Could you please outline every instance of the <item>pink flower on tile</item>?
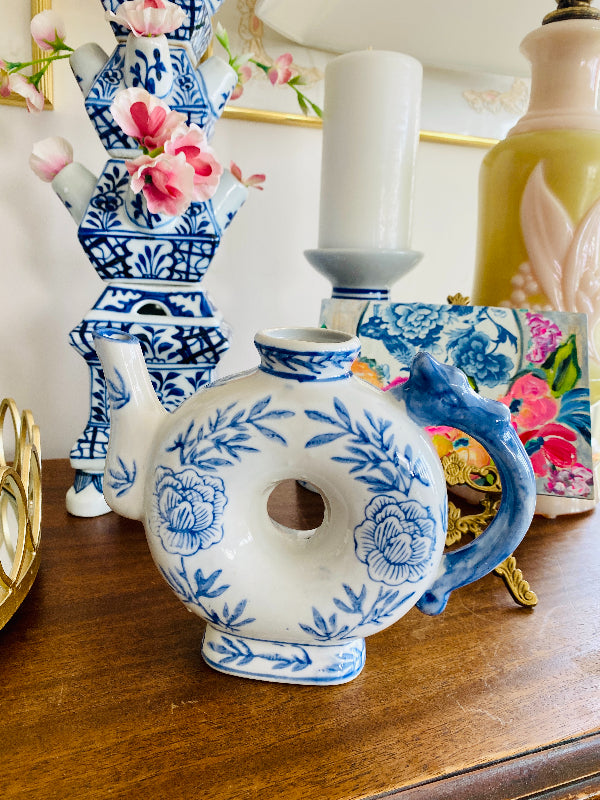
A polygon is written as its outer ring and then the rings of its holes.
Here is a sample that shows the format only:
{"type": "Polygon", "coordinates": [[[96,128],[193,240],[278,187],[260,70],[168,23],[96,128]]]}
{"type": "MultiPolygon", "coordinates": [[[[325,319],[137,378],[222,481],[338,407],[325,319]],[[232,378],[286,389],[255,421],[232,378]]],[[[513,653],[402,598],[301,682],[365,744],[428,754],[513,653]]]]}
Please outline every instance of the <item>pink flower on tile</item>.
{"type": "Polygon", "coordinates": [[[148,209],[151,213],[164,214],[168,216],[177,216],[185,212],[192,200],[194,192],[194,168],[188,164],[183,153],[176,155],[163,153],[153,158],[144,154],[136,159],[125,162],[131,178],[131,188],[136,193],[142,192],[146,200],[148,209]]]}
{"type": "Polygon", "coordinates": [[[5,98],[11,95],[11,93],[8,70],[6,62],[2,59],[0,59],[0,96],[5,98]]]}
{"type": "Polygon", "coordinates": [[[31,82],[28,78],[20,73],[12,73],[9,78],[9,84],[11,91],[25,98],[28,111],[35,113],[40,112],[44,107],[44,96],[31,82]]]}
{"type": "Polygon", "coordinates": [[[146,36],[156,36],[172,32],[186,22],[187,16],[180,6],[168,0],[128,0],[122,2],[115,12],[106,11],[106,18],[110,21],[125,27],[137,37],[146,36]]]}
{"type": "Polygon", "coordinates": [[[34,173],[42,180],[46,182],[51,182],[61,171],[64,167],[73,162],[73,150],[71,144],[65,139],[61,137],[49,137],[34,144],[29,161],[30,166],[34,173]]]}
{"type": "Polygon", "coordinates": [[[551,468],[549,475],[546,482],[546,488],[554,495],[564,496],[568,493],[571,497],[574,494],[580,497],[585,497],[589,495],[593,487],[593,471],[580,463],[576,463],[568,468],[551,468]]]}
{"type": "Polygon", "coordinates": [[[545,380],[531,374],[527,374],[520,377],[515,381],[507,394],[498,400],[508,406],[511,413],[513,424],[518,431],[524,430],[529,431],[549,422],[555,418],[558,410],[558,403],[550,394],[550,390],[545,380]]]}
{"type": "Polygon", "coordinates": [[[384,392],[396,386],[402,385],[408,381],[408,377],[399,376],[390,381],[384,388],[384,392]]]}
{"type": "Polygon", "coordinates": [[[574,443],[577,437],[574,431],[559,423],[549,423],[535,430],[528,431],[519,435],[532,464],[536,476],[541,477],[546,475],[551,467],[555,467],[560,469],[573,467],[577,456],[577,451],[574,443]]]}
{"type": "Polygon", "coordinates": [[[50,10],[46,10],[37,14],[32,18],[30,26],[31,35],[42,51],[53,51],[60,50],[63,46],[66,33],[64,24],[61,18],[55,11],[50,10]]]}
{"type": "Polygon", "coordinates": [[[280,85],[287,84],[293,74],[291,67],[293,59],[292,55],[289,53],[285,53],[278,57],[271,68],[267,71],[267,76],[272,85],[280,85]]]}
{"type": "Polygon", "coordinates": [[[193,200],[201,202],[208,200],[213,196],[218,186],[223,170],[213,151],[208,144],[204,133],[196,124],[190,126],[182,125],[175,130],[172,136],[164,145],[165,153],[173,155],[183,153],[188,164],[194,168],[194,189],[193,200]]]}
{"type": "Polygon", "coordinates": [[[172,135],[175,130],[185,119],[183,114],[171,110],[169,106],[158,98],[141,88],[129,88],[118,92],[111,106],[111,112],[116,122],[127,135],[136,139],[142,148],[149,152],[161,148],[172,135]]]}
{"type": "Polygon", "coordinates": [[[244,180],[240,167],[235,162],[231,161],[230,166],[230,172],[240,183],[249,188],[254,188],[261,191],[265,188],[261,185],[266,179],[266,174],[254,174],[244,180]]]}
{"type": "Polygon", "coordinates": [[[537,313],[527,312],[527,320],[532,339],[532,345],[526,356],[531,363],[537,364],[541,364],[546,360],[547,356],[555,350],[563,334],[555,323],[543,316],[537,313]]]}

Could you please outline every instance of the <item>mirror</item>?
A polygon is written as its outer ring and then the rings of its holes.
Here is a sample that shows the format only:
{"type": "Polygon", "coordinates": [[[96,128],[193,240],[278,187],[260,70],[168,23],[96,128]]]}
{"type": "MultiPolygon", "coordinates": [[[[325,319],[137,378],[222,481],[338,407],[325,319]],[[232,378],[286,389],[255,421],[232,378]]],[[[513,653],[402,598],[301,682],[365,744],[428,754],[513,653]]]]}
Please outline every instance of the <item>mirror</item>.
{"type": "MultiPolygon", "coordinates": [[[[398,50],[416,57],[424,66],[421,124],[421,140],[489,147],[505,135],[527,108],[529,93],[529,64],[520,51],[520,42],[532,30],[540,26],[544,16],[555,8],[555,0],[476,0],[419,0],[418,4],[410,0],[303,0],[245,0],[239,3],[225,2],[216,17],[227,29],[235,55],[252,51],[257,59],[269,64],[284,52],[292,52],[294,68],[306,82],[305,94],[322,107],[324,69],[329,59],[342,52],[366,48],[398,50]]],[[[243,87],[242,95],[228,105],[225,116],[289,124],[321,125],[318,119],[301,116],[293,93],[280,86],[272,87],[264,75],[256,74],[243,87]]]]}

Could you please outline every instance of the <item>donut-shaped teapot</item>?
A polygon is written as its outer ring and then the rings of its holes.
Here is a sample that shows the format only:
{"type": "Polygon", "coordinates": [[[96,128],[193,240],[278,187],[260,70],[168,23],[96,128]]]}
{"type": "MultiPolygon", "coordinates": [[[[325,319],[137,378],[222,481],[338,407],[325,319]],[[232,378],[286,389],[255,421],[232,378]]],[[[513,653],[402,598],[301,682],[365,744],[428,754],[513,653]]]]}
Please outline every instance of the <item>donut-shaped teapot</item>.
{"type": "Polygon", "coordinates": [[[118,513],[143,521],[152,556],[163,577],[183,603],[207,622],[201,651],[206,662],[217,670],[245,677],[294,683],[337,684],[353,679],[365,661],[365,637],[389,626],[415,605],[428,615],[442,612],[450,592],[487,574],[513,552],[530,525],[535,503],[534,472],[503,405],[474,394],[460,370],[440,364],[424,352],[416,356],[408,382],[385,393],[354,376],[350,368],[361,347],[357,338],[337,331],[305,328],[265,330],[254,337],[261,364],[255,369],[205,387],[169,415],[160,405],[152,388],[137,339],[119,331],[101,331],[95,345],[103,365],[111,407],[111,433],[104,479],[105,500],[118,513]],[[503,489],[500,511],[483,534],[460,550],[444,553],[447,518],[446,483],[438,457],[422,425],[451,425],[478,439],[489,451],[499,471],[503,489]],[[275,486],[289,478],[304,482],[321,494],[325,508],[323,522],[313,531],[294,531],[270,518],[266,503],[275,486]]]}

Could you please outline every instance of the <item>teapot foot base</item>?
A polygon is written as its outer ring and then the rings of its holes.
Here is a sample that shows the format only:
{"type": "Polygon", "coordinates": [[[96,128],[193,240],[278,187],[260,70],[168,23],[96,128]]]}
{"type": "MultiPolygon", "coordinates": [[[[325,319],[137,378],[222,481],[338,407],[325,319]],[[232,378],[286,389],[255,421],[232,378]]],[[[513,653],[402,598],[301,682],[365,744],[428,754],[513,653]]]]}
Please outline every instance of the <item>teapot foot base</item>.
{"type": "Polygon", "coordinates": [[[310,685],[330,685],[346,683],[356,677],[362,669],[365,659],[365,641],[359,638],[328,645],[311,645],[254,639],[218,630],[208,623],[202,645],[202,655],[206,663],[215,670],[237,676],[266,681],[310,685]]]}

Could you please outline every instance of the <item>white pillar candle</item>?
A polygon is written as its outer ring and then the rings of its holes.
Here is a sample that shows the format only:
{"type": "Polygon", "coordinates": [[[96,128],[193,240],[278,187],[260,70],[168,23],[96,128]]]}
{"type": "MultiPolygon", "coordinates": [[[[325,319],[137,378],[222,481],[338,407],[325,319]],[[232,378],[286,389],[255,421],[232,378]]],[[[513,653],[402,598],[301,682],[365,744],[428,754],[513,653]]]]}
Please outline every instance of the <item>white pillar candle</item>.
{"type": "Polygon", "coordinates": [[[323,119],[323,137],[319,237],[319,247],[325,249],[407,250],[410,246],[414,169],[419,132],[422,78],[422,66],[415,58],[397,52],[366,50],[346,54],[333,59],[326,68],[323,119]]]}

